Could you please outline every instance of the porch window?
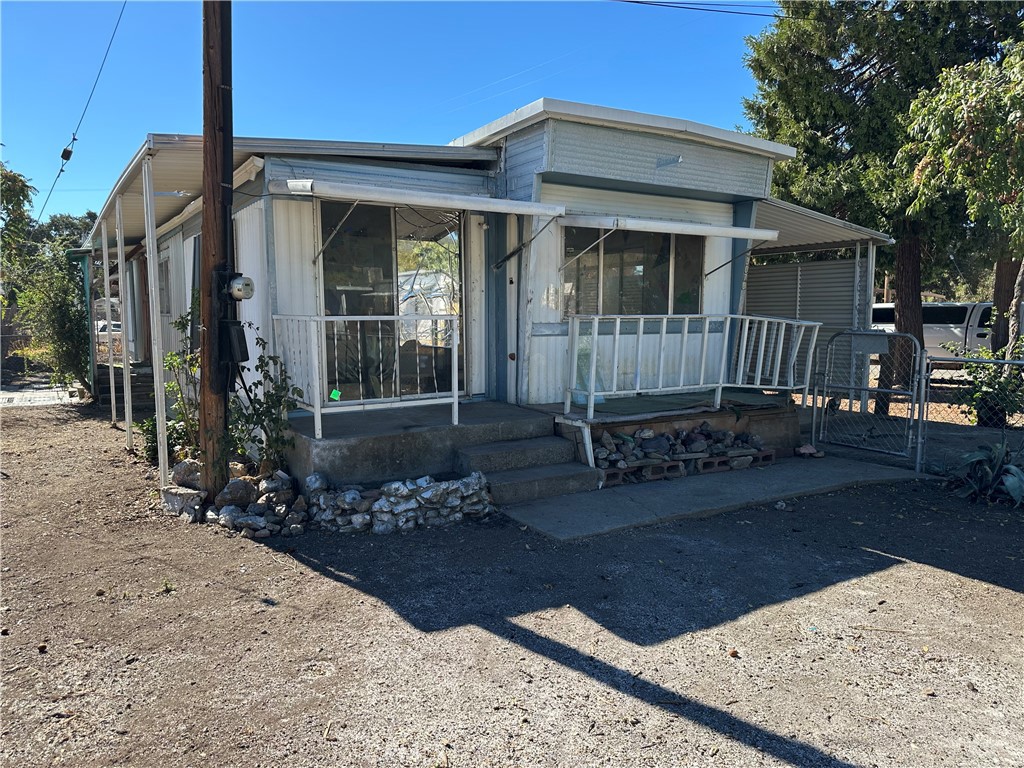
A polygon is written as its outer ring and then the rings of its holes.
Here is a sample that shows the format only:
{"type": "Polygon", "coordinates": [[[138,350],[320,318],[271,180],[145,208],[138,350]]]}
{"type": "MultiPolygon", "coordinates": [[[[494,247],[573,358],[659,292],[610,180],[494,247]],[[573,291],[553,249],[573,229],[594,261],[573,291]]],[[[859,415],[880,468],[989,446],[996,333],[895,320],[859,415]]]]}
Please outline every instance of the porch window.
{"type": "Polygon", "coordinates": [[[666,314],[692,314],[700,311],[704,248],[704,237],[618,230],[610,231],[581,227],[566,227],[564,231],[564,256],[563,289],[565,314],[647,315],[666,314]]]}
{"type": "MultiPolygon", "coordinates": [[[[327,388],[335,400],[346,401],[425,396],[452,391],[453,321],[430,316],[461,314],[461,213],[456,211],[322,201],[320,205],[321,245],[327,244],[322,253],[324,313],[331,318],[353,317],[353,321],[330,320],[325,323],[327,358],[327,388]]],[[[457,388],[462,388],[462,366],[459,360],[457,388]]]]}

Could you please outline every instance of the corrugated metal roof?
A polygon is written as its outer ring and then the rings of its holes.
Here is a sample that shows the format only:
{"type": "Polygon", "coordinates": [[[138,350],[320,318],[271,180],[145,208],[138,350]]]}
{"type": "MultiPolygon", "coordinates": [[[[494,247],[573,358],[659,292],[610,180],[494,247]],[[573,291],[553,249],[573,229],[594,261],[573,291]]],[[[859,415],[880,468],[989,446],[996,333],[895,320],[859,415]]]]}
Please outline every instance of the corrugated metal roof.
{"type": "MultiPolygon", "coordinates": [[[[114,209],[116,197],[121,194],[126,247],[132,247],[144,239],[144,215],[142,197],[142,163],[147,154],[152,155],[157,228],[182,212],[189,203],[200,197],[202,188],[202,136],[171,134],[150,134],[119,177],[101,211],[94,227],[84,242],[89,243],[98,239],[102,219],[108,220],[108,237],[113,238],[114,209]]],[[[271,155],[356,157],[466,165],[495,162],[498,150],[481,148],[308,140],[235,137],[233,150],[233,166],[237,171],[250,157],[271,155]]]]}
{"type": "Polygon", "coordinates": [[[754,249],[751,253],[758,255],[807,251],[846,247],[859,243],[873,242],[880,245],[890,244],[894,241],[888,235],[777,199],[758,200],[756,211],[756,227],[777,230],[779,234],[778,240],[754,249]]]}

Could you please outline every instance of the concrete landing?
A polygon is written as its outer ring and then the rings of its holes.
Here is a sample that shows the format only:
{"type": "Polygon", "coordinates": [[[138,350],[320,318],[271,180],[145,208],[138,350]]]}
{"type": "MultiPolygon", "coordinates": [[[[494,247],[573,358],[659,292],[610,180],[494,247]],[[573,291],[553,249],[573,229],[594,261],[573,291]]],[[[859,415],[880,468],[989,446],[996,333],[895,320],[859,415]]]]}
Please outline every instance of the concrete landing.
{"type": "Polygon", "coordinates": [[[858,485],[927,478],[904,469],[834,457],[820,459],[784,459],[768,467],[684,477],[679,479],[627,485],[501,507],[501,511],[513,519],[557,540],[572,540],[628,528],[654,524],[689,517],[699,518],[741,508],[827,492],[858,485]]]}

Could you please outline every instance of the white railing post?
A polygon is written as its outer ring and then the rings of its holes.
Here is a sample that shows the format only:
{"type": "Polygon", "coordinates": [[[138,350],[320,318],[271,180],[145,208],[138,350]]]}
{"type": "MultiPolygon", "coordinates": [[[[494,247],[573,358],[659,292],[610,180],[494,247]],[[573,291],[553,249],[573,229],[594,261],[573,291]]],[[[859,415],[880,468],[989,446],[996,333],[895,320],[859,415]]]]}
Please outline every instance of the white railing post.
{"type": "MultiPolygon", "coordinates": [[[[785,344],[786,332],[786,324],[782,321],[773,321],[771,326],[775,328],[774,337],[774,355],[772,384],[773,388],[778,386],[781,366],[783,348],[785,344]]],[[[787,384],[791,386],[792,382],[787,380],[787,384]]]]}
{"type": "Polygon", "coordinates": [[[751,383],[756,387],[761,386],[768,329],[766,321],[756,320],[756,334],[759,338],[756,366],[753,380],[751,383]]]}
{"type": "Polygon", "coordinates": [[[703,386],[706,384],[707,351],[710,332],[710,316],[704,315],[702,321],[702,326],[701,341],[699,375],[698,385],[703,386]]]}
{"type": "Polygon", "coordinates": [[[729,340],[731,333],[732,316],[722,316],[723,320],[722,336],[723,336],[720,366],[719,374],[717,384],[715,391],[714,406],[716,409],[720,407],[721,403],[722,392],[726,376],[726,368],[728,360],[729,344],[729,340]]]}
{"type": "Polygon", "coordinates": [[[575,388],[578,371],[578,340],[579,324],[577,315],[569,318],[569,336],[568,340],[569,350],[569,366],[568,364],[569,377],[565,391],[564,414],[568,415],[571,411],[571,406],[572,394],[575,388]]]}
{"type": "MultiPolygon", "coordinates": [[[[459,346],[459,333],[457,320],[451,321],[452,331],[451,379],[452,395],[452,425],[458,425],[459,421],[459,406],[458,397],[459,385],[458,376],[459,346]]],[[[398,346],[396,346],[396,358],[398,353],[398,346]]]]}
{"type": "Polygon", "coordinates": [[[314,431],[316,439],[322,439],[323,435],[322,422],[322,402],[321,371],[318,339],[319,335],[317,329],[318,323],[316,318],[310,318],[308,323],[311,361],[312,365],[312,379],[313,391],[311,399],[314,410],[314,431]]]}
{"type": "Polygon", "coordinates": [[[688,339],[691,316],[682,316],[682,338],[680,352],[679,372],[678,381],[678,387],[682,388],[684,386],[688,339]]]}
{"type": "Polygon", "coordinates": [[[639,316],[636,321],[637,337],[635,348],[634,393],[641,392],[641,374],[644,326],[644,316],[639,316]]]}
{"type": "Polygon", "coordinates": [[[619,389],[619,378],[618,374],[619,368],[621,329],[621,317],[615,317],[612,341],[612,383],[611,390],[616,393],[619,389]]]}
{"type": "Polygon", "coordinates": [[[594,413],[596,382],[596,376],[598,349],[598,318],[595,314],[591,321],[591,345],[590,374],[588,384],[588,396],[587,407],[588,419],[593,419],[594,413]]]}
{"type": "Polygon", "coordinates": [[[664,315],[661,319],[659,342],[659,356],[657,372],[657,387],[660,391],[664,387],[663,376],[664,370],[666,339],[668,317],[664,315]]]}

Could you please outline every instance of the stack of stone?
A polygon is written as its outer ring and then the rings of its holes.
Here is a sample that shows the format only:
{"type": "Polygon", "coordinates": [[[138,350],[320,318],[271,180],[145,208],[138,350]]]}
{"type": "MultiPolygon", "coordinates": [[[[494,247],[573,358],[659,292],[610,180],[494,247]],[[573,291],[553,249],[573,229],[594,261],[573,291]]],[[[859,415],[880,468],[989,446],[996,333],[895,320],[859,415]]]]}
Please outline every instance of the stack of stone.
{"type": "Polygon", "coordinates": [[[603,431],[595,444],[594,453],[596,467],[603,469],[627,470],[624,479],[638,483],[647,478],[642,468],[667,462],[681,461],[687,475],[699,472],[699,460],[707,457],[726,456],[739,460],[734,468],[749,466],[753,459],[764,447],[760,437],[747,433],[737,433],[727,430],[716,430],[706,421],[691,430],[679,430],[674,434],[667,432],[658,434],[651,428],[639,428],[631,434],[603,431]]]}
{"type": "Polygon", "coordinates": [[[199,490],[201,464],[194,460],[183,460],[172,469],[172,484],[161,489],[164,510],[188,522],[206,521],[239,533],[245,538],[264,538],[273,535],[291,536],[303,534],[308,519],[306,500],[295,492],[294,478],[280,471],[269,477],[261,478],[244,475],[245,467],[239,464],[231,464],[232,478],[214,500],[212,505],[205,505],[206,491],[199,490]]]}
{"type": "Polygon", "coordinates": [[[465,517],[481,517],[493,511],[484,476],[478,472],[458,480],[436,481],[428,475],[414,480],[388,482],[378,489],[365,489],[360,486],[348,486],[332,491],[323,475],[316,473],[306,479],[312,523],[324,529],[338,532],[371,531],[377,534],[407,531],[419,526],[441,526],[460,521],[465,517]]]}
{"type": "Polygon", "coordinates": [[[292,536],[304,534],[308,519],[306,499],[296,495],[292,478],[281,471],[271,477],[259,480],[249,477],[233,478],[214,500],[214,507],[205,512],[207,522],[216,523],[230,530],[239,531],[244,538],[264,538],[273,535],[292,536]]]}
{"type": "Polygon", "coordinates": [[[173,467],[173,484],[161,489],[164,510],[189,522],[204,521],[222,526],[247,538],[264,538],[274,535],[297,536],[312,527],[335,532],[371,531],[378,534],[407,531],[419,526],[441,526],[460,521],[465,517],[478,518],[494,511],[484,476],[478,472],[458,480],[436,481],[428,475],[414,480],[389,482],[377,489],[349,486],[331,490],[325,476],[317,472],[306,479],[307,496],[296,495],[294,479],[281,471],[268,478],[233,477],[209,506],[204,508],[206,493],[200,489],[199,461],[186,460],[173,467]]]}

